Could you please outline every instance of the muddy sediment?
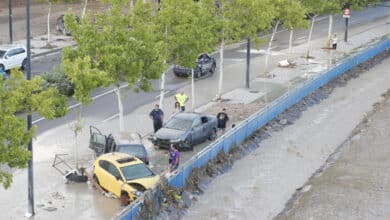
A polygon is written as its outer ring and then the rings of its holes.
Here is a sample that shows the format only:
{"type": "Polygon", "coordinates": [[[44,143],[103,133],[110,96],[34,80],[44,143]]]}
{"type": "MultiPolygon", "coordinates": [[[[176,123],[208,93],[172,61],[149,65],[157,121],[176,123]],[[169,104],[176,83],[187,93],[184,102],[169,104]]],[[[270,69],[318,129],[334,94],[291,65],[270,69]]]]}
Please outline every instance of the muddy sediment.
{"type": "MultiPolygon", "coordinates": [[[[186,185],[183,190],[171,187],[167,185],[166,180],[162,187],[158,188],[157,192],[153,195],[149,195],[145,202],[139,215],[139,219],[180,219],[185,213],[190,204],[201,198],[199,196],[204,192],[210,182],[217,176],[229,170],[233,166],[234,161],[242,158],[260,146],[261,141],[270,137],[270,133],[276,131],[280,131],[286,126],[293,124],[301,115],[303,111],[327,98],[335,88],[345,86],[348,80],[359,77],[359,75],[365,72],[390,56],[390,50],[386,50],[380,54],[346,72],[324,86],[315,91],[290,108],[282,113],[258,130],[243,143],[233,147],[230,152],[226,153],[222,150],[217,157],[202,167],[193,169],[186,181],[186,185]]],[[[361,129],[361,124],[351,133],[351,137],[361,129]]],[[[308,189],[304,187],[297,190],[297,196],[299,191],[304,191],[308,189]]],[[[375,104],[373,112],[374,112],[380,104],[375,104]]],[[[390,96],[390,91],[383,96],[387,97],[390,96]]],[[[321,167],[319,171],[323,171],[326,167],[321,167]]],[[[244,104],[241,108],[246,108],[244,104]]],[[[368,119],[363,119],[363,122],[368,119]]]]}
{"type": "Polygon", "coordinates": [[[349,136],[328,158],[325,164],[318,169],[308,180],[303,186],[298,189],[287,203],[284,209],[277,215],[276,219],[300,219],[305,218],[309,215],[315,217],[313,210],[319,209],[324,210],[331,208],[333,212],[325,212],[327,219],[341,219],[346,216],[352,219],[356,218],[369,219],[375,216],[375,219],[388,219],[381,205],[390,202],[385,197],[379,195],[386,195],[390,186],[387,181],[383,181],[383,179],[388,179],[388,169],[387,156],[389,152],[386,147],[388,139],[384,138],[385,128],[381,128],[375,127],[387,118],[377,114],[385,112],[390,108],[390,89],[382,95],[383,100],[374,104],[373,109],[366,114],[358,125],[354,128],[349,136]],[[348,196],[348,201],[340,198],[344,198],[348,196]]]}

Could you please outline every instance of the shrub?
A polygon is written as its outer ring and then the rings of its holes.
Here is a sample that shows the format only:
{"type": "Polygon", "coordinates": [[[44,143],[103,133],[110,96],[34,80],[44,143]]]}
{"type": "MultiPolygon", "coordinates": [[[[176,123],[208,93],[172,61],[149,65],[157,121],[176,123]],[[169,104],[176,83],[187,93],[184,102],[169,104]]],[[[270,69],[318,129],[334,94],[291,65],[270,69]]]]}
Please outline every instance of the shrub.
{"type": "Polygon", "coordinates": [[[43,73],[41,77],[44,79],[43,85],[42,86],[44,90],[53,87],[57,88],[57,89],[60,93],[61,94],[67,96],[72,96],[74,93],[74,86],[71,82],[69,78],[65,73],[63,67],[60,65],[54,68],[52,72],[47,72],[43,73]]]}

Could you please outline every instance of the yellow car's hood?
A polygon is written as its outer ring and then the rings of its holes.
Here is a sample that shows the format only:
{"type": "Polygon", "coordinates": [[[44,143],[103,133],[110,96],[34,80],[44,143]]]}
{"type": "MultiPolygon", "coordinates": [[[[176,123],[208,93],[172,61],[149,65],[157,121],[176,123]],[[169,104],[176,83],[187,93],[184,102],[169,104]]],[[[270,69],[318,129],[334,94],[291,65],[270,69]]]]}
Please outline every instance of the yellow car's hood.
{"type": "Polygon", "coordinates": [[[132,180],[127,182],[131,187],[133,183],[134,184],[138,184],[141,185],[147,189],[149,189],[155,185],[156,185],[160,178],[160,176],[159,175],[155,175],[155,176],[143,178],[132,180]]]}

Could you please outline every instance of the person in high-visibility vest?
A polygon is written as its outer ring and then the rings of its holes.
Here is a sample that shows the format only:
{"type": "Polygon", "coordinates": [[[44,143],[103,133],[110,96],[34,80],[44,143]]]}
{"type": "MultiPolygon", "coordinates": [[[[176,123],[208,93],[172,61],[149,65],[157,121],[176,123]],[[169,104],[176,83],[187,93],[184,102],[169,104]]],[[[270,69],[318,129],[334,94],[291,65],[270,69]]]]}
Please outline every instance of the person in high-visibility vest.
{"type": "Polygon", "coordinates": [[[182,91],[174,96],[176,101],[179,103],[180,109],[182,112],[185,111],[185,104],[188,100],[188,96],[184,94],[184,92],[182,91]]]}

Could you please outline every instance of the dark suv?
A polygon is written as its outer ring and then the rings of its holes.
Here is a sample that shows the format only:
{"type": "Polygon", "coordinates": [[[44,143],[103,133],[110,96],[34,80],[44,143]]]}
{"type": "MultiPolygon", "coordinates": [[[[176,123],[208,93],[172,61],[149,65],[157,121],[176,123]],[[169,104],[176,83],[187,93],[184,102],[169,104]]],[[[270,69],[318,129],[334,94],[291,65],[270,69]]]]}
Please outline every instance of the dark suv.
{"type": "MultiPolygon", "coordinates": [[[[194,76],[195,78],[199,78],[203,76],[210,75],[214,74],[216,69],[216,59],[210,56],[206,53],[203,54],[199,55],[197,61],[197,65],[194,70],[194,76]]],[[[173,72],[176,76],[181,77],[190,77],[192,73],[191,72],[191,68],[188,68],[174,65],[173,72]]]]}

